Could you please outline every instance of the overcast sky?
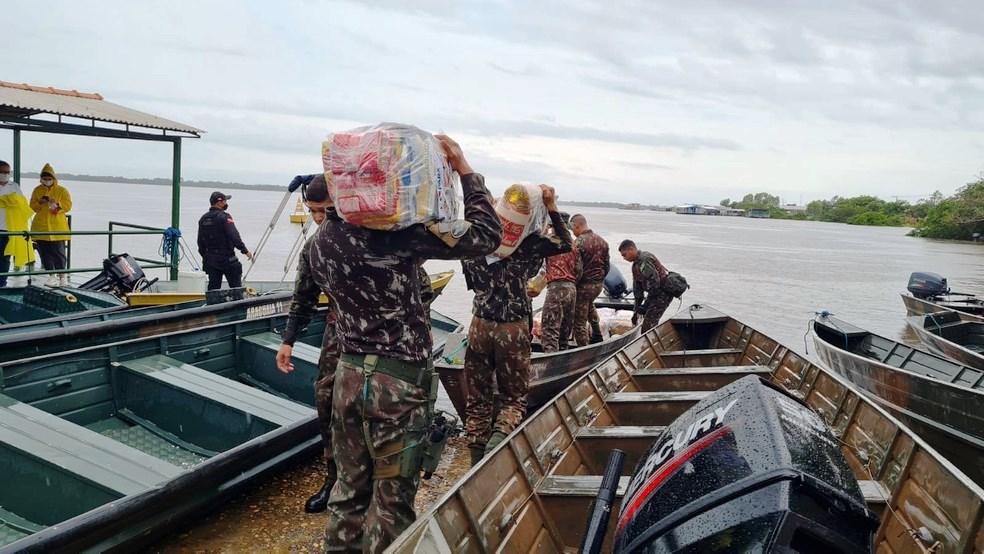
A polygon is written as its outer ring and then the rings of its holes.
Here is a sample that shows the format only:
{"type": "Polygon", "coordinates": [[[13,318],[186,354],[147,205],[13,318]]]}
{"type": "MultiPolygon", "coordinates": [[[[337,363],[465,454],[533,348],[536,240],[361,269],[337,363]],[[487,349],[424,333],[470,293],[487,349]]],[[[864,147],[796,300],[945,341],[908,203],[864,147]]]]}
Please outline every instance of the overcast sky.
{"type": "MultiPolygon", "coordinates": [[[[102,93],[108,100],[206,129],[203,140],[185,142],[184,178],[284,184],[293,174],[319,171],[320,140],[329,132],[381,121],[398,121],[453,135],[496,192],[515,180],[556,184],[562,199],[652,203],[711,202],[759,190],[781,195],[786,203],[861,193],[912,200],[939,189],[948,194],[984,170],[984,12],[979,1],[789,2],[752,1],[626,2],[539,1],[225,2],[4,1],[0,79],[102,93]]],[[[46,160],[65,172],[163,177],[170,174],[170,146],[132,141],[26,135],[23,142],[25,168],[37,170],[46,160]]],[[[0,159],[11,155],[11,133],[0,130],[0,159]]]]}

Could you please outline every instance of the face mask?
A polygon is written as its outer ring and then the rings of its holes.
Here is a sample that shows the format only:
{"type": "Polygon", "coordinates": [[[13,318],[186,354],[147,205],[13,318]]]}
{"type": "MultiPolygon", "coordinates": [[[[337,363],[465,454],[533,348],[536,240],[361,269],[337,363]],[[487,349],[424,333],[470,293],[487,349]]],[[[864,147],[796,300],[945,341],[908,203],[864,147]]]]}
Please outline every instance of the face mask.
{"type": "Polygon", "coordinates": [[[42,184],[49,187],[52,186],[54,181],[52,179],[44,178],[46,179],[42,179],[41,182],[42,184]]]}
{"type": "Polygon", "coordinates": [[[9,173],[0,173],[0,185],[4,185],[10,182],[11,178],[11,174],[9,173]]]}

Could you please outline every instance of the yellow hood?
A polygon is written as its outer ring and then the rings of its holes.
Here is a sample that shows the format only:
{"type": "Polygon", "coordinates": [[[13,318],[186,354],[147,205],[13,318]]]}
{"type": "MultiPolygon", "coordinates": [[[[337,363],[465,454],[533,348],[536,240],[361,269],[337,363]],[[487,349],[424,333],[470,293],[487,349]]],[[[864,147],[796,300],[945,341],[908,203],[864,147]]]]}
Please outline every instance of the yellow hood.
{"type": "Polygon", "coordinates": [[[53,168],[50,163],[46,163],[43,167],[41,171],[41,175],[46,173],[51,175],[54,181],[54,184],[57,185],[58,183],[58,179],[56,174],[53,168]]]}

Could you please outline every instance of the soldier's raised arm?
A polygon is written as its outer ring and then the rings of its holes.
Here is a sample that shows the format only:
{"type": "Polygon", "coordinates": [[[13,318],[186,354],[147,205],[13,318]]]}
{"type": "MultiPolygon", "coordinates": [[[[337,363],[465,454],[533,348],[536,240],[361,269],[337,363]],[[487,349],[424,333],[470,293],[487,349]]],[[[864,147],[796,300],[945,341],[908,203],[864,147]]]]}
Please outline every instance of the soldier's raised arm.
{"type": "Polygon", "coordinates": [[[456,259],[486,255],[497,249],[502,239],[501,224],[493,206],[492,198],[484,183],[484,177],[473,170],[466,160],[458,144],[445,135],[437,135],[452,168],[459,174],[464,197],[464,219],[447,224],[445,228],[437,223],[426,225],[418,224],[401,231],[373,233],[370,242],[373,248],[398,255],[437,259],[456,259]]]}
{"type": "Polygon", "coordinates": [[[547,209],[554,231],[554,235],[535,234],[527,237],[513,253],[511,257],[515,259],[523,259],[535,257],[547,257],[572,251],[574,242],[570,230],[564,222],[560,215],[556,205],[556,196],[553,188],[546,185],[541,185],[544,203],[547,209]]]}

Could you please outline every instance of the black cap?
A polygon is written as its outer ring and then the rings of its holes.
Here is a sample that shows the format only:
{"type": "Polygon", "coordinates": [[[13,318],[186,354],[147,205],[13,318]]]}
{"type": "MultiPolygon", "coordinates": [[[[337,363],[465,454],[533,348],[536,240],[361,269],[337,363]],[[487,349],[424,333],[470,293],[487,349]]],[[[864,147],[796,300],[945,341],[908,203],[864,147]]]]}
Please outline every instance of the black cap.
{"type": "Polygon", "coordinates": [[[227,200],[231,198],[231,194],[223,193],[219,191],[216,191],[211,194],[210,199],[210,204],[212,205],[216,204],[219,200],[227,200]]]}

